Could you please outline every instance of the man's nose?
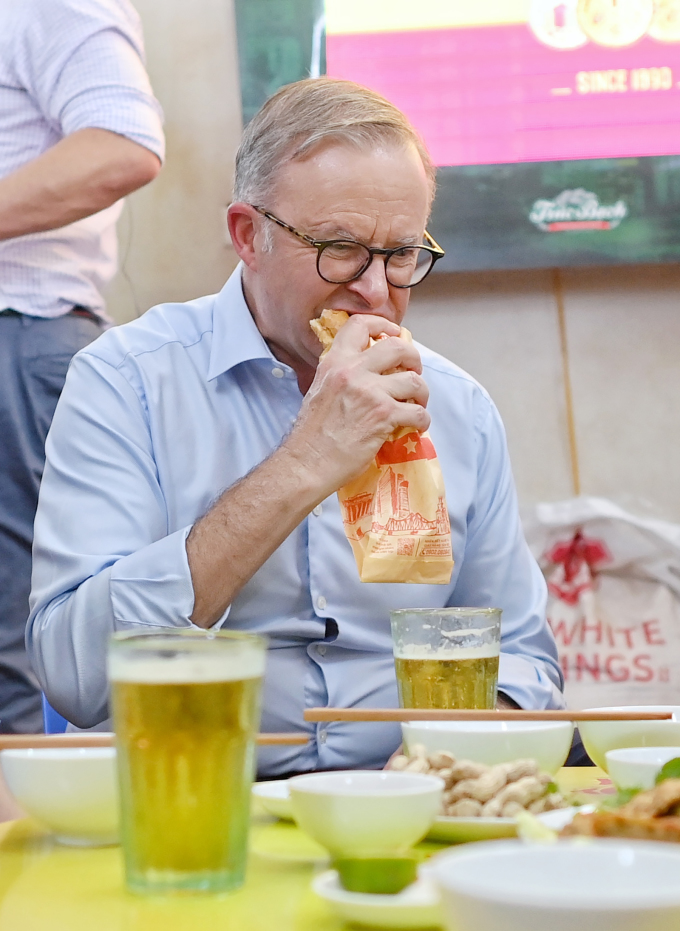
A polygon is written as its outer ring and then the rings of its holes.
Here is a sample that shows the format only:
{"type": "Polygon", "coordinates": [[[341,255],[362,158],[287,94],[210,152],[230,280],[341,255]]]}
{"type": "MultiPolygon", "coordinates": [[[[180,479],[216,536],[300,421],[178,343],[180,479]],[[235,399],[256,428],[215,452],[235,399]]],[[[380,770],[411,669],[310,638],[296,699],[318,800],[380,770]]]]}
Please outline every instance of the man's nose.
{"type": "Polygon", "coordinates": [[[346,285],[353,291],[361,296],[371,310],[383,307],[389,296],[389,287],[386,277],[385,256],[374,255],[370,264],[360,277],[346,285]]]}

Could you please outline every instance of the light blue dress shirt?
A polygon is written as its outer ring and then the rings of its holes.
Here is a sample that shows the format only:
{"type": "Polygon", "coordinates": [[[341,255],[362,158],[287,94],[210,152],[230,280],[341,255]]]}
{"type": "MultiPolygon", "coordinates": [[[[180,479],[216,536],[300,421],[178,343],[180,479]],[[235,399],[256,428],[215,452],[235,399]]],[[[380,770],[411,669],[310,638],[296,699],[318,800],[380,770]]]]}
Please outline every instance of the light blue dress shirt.
{"type": "MultiPolygon", "coordinates": [[[[26,645],[50,703],[79,727],[94,726],[107,717],[106,646],[111,631],[189,626],[194,597],[184,541],[192,525],[222,493],[277,448],[294,423],[302,401],[294,371],[274,358],[249,314],[238,268],[218,295],[152,308],[141,319],[108,331],[74,358],[47,442],[47,458],[35,527],[33,587],[26,645]]],[[[503,609],[499,687],[524,707],[562,707],[561,679],[554,642],[545,620],[546,585],[523,537],[502,423],[489,396],[468,374],[427,348],[418,345],[430,391],[431,434],[443,471],[451,524],[455,567],[450,585],[362,584],[343,528],[337,495],[330,496],[305,519],[243,588],[219,623],[226,628],[267,634],[269,641],[262,730],[306,730],[312,739],[306,747],[267,748],[260,753],[260,772],[270,774],[306,769],[381,766],[400,743],[399,727],[392,724],[303,724],[303,708],[314,706],[397,706],[388,610],[401,607],[496,606],[503,609]]]]}

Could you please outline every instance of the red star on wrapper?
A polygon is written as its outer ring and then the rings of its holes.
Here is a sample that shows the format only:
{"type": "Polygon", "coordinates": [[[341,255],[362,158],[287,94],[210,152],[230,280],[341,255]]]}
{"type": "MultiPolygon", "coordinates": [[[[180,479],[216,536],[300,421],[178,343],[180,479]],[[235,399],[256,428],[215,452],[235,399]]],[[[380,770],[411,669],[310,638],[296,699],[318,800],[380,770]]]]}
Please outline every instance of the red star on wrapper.
{"type": "Polygon", "coordinates": [[[394,439],[386,441],[377,454],[376,461],[378,465],[396,464],[411,461],[423,460],[436,458],[436,453],[430,439],[421,435],[416,431],[394,439]]]}

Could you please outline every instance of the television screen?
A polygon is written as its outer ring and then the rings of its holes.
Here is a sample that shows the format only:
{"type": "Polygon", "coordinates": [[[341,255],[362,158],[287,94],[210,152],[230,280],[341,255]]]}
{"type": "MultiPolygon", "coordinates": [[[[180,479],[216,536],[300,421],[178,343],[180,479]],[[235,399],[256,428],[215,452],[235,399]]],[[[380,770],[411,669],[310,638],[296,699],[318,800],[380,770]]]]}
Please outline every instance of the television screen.
{"type": "MultiPolygon", "coordinates": [[[[395,0],[305,0],[317,32],[325,13],[325,69],[329,75],[347,78],[376,89],[402,109],[423,136],[438,168],[439,189],[430,230],[448,252],[436,269],[447,270],[676,261],[680,252],[680,0],[429,0],[424,4],[395,0]]],[[[323,70],[323,56],[319,50],[306,71],[323,70]]]]}

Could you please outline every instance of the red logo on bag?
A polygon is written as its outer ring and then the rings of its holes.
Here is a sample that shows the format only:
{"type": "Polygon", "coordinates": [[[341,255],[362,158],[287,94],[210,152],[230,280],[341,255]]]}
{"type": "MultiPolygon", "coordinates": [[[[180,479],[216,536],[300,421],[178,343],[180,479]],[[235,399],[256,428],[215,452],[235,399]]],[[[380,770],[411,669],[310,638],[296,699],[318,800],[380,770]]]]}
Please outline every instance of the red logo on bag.
{"type": "Polygon", "coordinates": [[[402,463],[412,461],[436,458],[436,452],[430,439],[420,435],[416,430],[396,439],[386,441],[376,455],[376,462],[378,466],[402,463]]]}
{"type": "Polygon", "coordinates": [[[585,537],[579,529],[570,541],[558,543],[544,557],[557,567],[548,582],[548,587],[551,594],[570,605],[575,605],[578,601],[581,593],[593,588],[593,574],[598,564],[610,561],[612,557],[603,541],[585,537]]]}

